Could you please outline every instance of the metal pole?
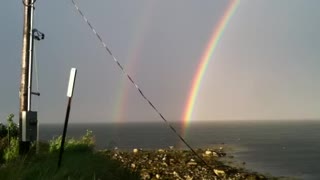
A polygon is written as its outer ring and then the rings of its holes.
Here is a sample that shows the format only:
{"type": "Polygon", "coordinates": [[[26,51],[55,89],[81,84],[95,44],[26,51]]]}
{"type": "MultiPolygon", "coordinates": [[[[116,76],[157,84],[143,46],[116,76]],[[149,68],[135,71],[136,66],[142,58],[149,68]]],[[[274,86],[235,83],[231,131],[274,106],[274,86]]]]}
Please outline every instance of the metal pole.
{"type": "Polygon", "coordinates": [[[71,107],[71,103],[72,97],[69,97],[68,99],[68,103],[67,107],[65,120],[63,132],[61,144],[60,149],[58,164],[58,168],[60,168],[62,159],[62,156],[64,151],[64,147],[67,130],[69,117],[71,107]]]}
{"type": "Polygon", "coordinates": [[[69,115],[71,107],[71,103],[73,95],[75,81],[76,79],[77,70],[76,68],[72,68],[70,74],[68,88],[67,95],[68,99],[68,103],[66,113],[65,121],[62,138],[60,149],[59,157],[58,162],[58,169],[59,169],[61,165],[62,157],[64,151],[64,147],[67,130],[68,125],[69,115]]]}
{"type": "Polygon", "coordinates": [[[39,136],[40,136],[39,133],[39,128],[40,124],[39,126],[39,121],[37,121],[37,135],[36,139],[37,143],[36,148],[36,153],[39,154],[40,148],[40,144],[39,139],[40,141],[39,136]]]}
{"type": "MultiPolygon", "coordinates": [[[[32,108],[31,104],[32,98],[32,81],[33,65],[34,49],[34,34],[31,26],[31,32],[32,31],[30,34],[31,35],[30,38],[30,51],[29,62],[28,66],[29,64],[28,81],[28,102],[27,111],[31,111],[31,106],[32,108]]],[[[33,26],[33,13],[32,11],[31,20],[31,25],[32,26],[33,26]]]]}
{"type": "Polygon", "coordinates": [[[19,95],[20,99],[19,121],[19,153],[20,155],[24,154],[28,152],[30,147],[30,142],[24,139],[26,131],[25,127],[26,127],[24,120],[23,113],[21,112],[29,110],[28,109],[28,85],[29,71],[29,67],[28,67],[30,59],[31,53],[31,43],[30,43],[32,36],[32,20],[33,8],[34,8],[33,4],[34,0],[23,0],[24,10],[24,17],[23,36],[22,51],[21,72],[21,78],[19,95]]]}

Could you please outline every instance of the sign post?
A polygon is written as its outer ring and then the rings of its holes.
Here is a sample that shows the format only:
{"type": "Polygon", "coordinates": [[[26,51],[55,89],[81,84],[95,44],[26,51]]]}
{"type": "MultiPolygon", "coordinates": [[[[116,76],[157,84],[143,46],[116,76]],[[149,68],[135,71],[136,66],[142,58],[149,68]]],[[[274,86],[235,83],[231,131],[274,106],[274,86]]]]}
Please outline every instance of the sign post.
{"type": "Polygon", "coordinates": [[[65,120],[63,132],[60,149],[59,159],[58,163],[58,167],[59,169],[61,165],[62,155],[64,150],[64,146],[67,130],[68,123],[71,106],[71,103],[73,95],[74,87],[77,71],[77,69],[75,68],[71,68],[69,81],[67,93],[68,101],[68,103],[67,107],[65,120]]]}

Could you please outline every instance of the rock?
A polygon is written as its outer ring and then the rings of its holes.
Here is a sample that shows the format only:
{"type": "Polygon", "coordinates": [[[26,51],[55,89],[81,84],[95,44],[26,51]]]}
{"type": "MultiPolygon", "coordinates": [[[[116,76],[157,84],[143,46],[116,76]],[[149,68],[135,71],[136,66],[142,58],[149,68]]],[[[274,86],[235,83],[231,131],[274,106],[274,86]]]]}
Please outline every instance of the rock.
{"type": "Polygon", "coordinates": [[[255,175],[249,175],[245,178],[248,180],[256,180],[260,178],[255,175]]]}
{"type": "Polygon", "coordinates": [[[162,165],[166,167],[169,165],[165,162],[163,162],[162,165]]]}
{"type": "Polygon", "coordinates": [[[173,164],[174,162],[175,164],[175,160],[172,158],[168,161],[173,164]]]}
{"type": "Polygon", "coordinates": [[[222,152],[219,152],[217,153],[219,157],[225,157],[226,155],[226,153],[221,151],[222,152]]]}
{"type": "Polygon", "coordinates": [[[190,159],[190,161],[186,164],[189,166],[196,166],[197,165],[197,161],[196,163],[194,159],[190,159]]]}
{"type": "Polygon", "coordinates": [[[162,149],[158,149],[159,154],[160,153],[164,153],[166,151],[162,149]]]}
{"type": "Polygon", "coordinates": [[[209,150],[206,150],[205,153],[205,155],[209,156],[213,153],[209,150]]]}
{"type": "Polygon", "coordinates": [[[214,173],[218,176],[220,177],[224,177],[226,174],[224,170],[214,169],[214,173]]]}
{"type": "Polygon", "coordinates": [[[134,150],[133,148],[133,153],[138,153],[139,151],[136,147],[134,150]]]}
{"type": "Polygon", "coordinates": [[[137,166],[133,163],[131,165],[132,170],[133,169],[137,166]]]}
{"type": "Polygon", "coordinates": [[[184,176],[184,179],[187,180],[193,180],[193,177],[188,174],[184,176]]]}
{"type": "Polygon", "coordinates": [[[147,172],[142,172],[140,175],[142,180],[147,180],[151,178],[150,174],[147,172]]]}
{"type": "Polygon", "coordinates": [[[179,179],[182,179],[179,174],[175,171],[173,172],[173,176],[179,179]]]}
{"type": "Polygon", "coordinates": [[[219,154],[213,151],[212,154],[212,156],[217,157],[219,157],[219,154]]]}
{"type": "Polygon", "coordinates": [[[142,180],[147,180],[151,179],[151,175],[149,173],[147,169],[142,169],[140,173],[140,176],[142,180]]]}
{"type": "Polygon", "coordinates": [[[213,151],[207,150],[203,153],[204,158],[205,157],[212,157],[210,156],[215,157],[220,157],[218,153],[213,151]]]}

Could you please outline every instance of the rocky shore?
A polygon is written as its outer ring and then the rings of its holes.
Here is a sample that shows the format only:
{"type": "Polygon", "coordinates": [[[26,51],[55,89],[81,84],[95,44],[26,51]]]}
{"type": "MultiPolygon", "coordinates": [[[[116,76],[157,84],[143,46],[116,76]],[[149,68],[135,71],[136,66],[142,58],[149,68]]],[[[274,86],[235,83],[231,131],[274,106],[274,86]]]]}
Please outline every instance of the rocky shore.
{"type": "Polygon", "coordinates": [[[252,180],[273,179],[277,179],[279,178],[268,177],[264,175],[246,170],[242,168],[232,166],[227,164],[223,159],[226,159],[226,154],[223,150],[223,148],[213,149],[197,149],[196,153],[206,161],[209,166],[206,165],[189,150],[179,150],[171,148],[166,149],[150,150],[134,149],[131,151],[121,151],[117,149],[103,151],[107,156],[120,162],[124,167],[140,174],[142,180],[154,179],[166,179],[189,180],[212,180],[217,179],[240,180],[245,179],[252,180]]]}

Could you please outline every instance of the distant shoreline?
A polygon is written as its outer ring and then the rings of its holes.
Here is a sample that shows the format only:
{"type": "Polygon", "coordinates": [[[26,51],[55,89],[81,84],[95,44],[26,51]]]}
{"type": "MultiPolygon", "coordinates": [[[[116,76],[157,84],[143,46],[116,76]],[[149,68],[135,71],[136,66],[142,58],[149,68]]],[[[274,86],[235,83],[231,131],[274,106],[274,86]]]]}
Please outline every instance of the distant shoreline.
{"type": "MultiPolygon", "coordinates": [[[[288,122],[293,123],[320,123],[320,119],[281,119],[277,120],[276,119],[272,120],[222,120],[202,121],[191,121],[190,124],[202,124],[211,123],[209,124],[215,123],[219,123],[217,124],[223,123],[232,124],[234,123],[239,124],[248,122],[253,123],[262,124],[267,123],[265,124],[276,123],[284,123],[288,122]]],[[[100,124],[119,124],[117,125],[126,124],[154,124],[165,123],[161,120],[157,121],[158,122],[152,121],[148,121],[122,122],[76,122],[72,122],[72,120],[70,120],[69,125],[81,125],[100,124]]],[[[63,124],[62,120],[60,123],[50,122],[41,122],[41,120],[39,120],[40,124],[43,125],[63,125],[63,124]]],[[[167,121],[170,123],[175,124],[180,124],[184,122],[179,121],[167,121]]]]}

